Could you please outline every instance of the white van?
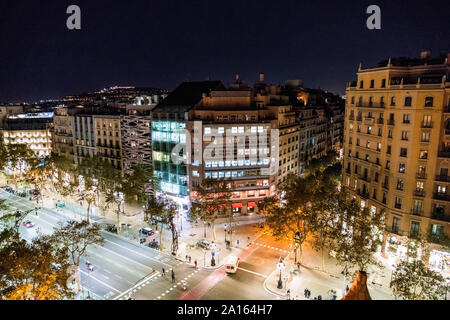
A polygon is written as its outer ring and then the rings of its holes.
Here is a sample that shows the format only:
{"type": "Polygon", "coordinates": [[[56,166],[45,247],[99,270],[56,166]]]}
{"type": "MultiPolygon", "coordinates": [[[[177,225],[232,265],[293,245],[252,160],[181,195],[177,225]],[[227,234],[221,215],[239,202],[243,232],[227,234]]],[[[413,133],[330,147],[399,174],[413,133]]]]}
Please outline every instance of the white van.
{"type": "Polygon", "coordinates": [[[236,273],[239,266],[240,260],[238,257],[234,256],[230,256],[227,260],[227,262],[225,265],[226,269],[226,273],[236,273]]]}

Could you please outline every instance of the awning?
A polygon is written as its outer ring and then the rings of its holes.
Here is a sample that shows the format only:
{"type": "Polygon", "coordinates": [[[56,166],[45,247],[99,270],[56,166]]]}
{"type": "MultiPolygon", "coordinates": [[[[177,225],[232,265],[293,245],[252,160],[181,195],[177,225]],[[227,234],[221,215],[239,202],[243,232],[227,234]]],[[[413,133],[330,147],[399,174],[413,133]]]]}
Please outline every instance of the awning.
{"type": "Polygon", "coordinates": [[[248,206],[247,204],[248,208],[258,207],[257,206],[255,202],[248,202],[248,206]]]}
{"type": "Polygon", "coordinates": [[[232,206],[234,208],[242,208],[243,207],[242,203],[233,203],[232,206]]]}

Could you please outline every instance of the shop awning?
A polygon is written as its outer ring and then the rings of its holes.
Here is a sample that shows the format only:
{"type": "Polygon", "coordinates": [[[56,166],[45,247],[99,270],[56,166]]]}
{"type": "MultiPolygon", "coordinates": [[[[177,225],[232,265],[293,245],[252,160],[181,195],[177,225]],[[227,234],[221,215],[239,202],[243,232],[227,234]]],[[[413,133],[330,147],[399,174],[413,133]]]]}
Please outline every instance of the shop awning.
{"type": "Polygon", "coordinates": [[[255,202],[248,202],[248,206],[247,204],[248,208],[258,207],[257,206],[255,202]]]}
{"type": "Polygon", "coordinates": [[[234,208],[242,208],[243,207],[242,203],[233,203],[232,206],[234,208]]]}

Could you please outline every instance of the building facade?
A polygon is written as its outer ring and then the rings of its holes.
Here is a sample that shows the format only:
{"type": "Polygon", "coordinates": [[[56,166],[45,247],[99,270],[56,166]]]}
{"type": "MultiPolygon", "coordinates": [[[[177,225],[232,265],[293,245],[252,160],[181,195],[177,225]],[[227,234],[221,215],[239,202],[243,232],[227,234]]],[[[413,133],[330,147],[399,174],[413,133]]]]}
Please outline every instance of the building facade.
{"type": "Polygon", "coordinates": [[[402,238],[414,237],[420,234],[429,235],[432,242],[439,242],[444,235],[449,236],[450,232],[450,177],[448,173],[450,165],[450,117],[449,107],[450,85],[448,78],[450,67],[448,56],[436,60],[423,55],[421,59],[390,59],[373,68],[359,68],[356,82],[348,85],[345,117],[344,164],[343,185],[359,198],[363,206],[369,207],[373,211],[386,210],[386,226],[390,234],[383,249],[387,255],[399,257],[406,255],[405,245],[400,243],[402,238]]]}
{"type": "Polygon", "coordinates": [[[53,113],[47,113],[14,114],[12,114],[7,116],[3,121],[3,126],[2,133],[5,144],[27,144],[37,157],[42,158],[49,156],[52,151],[52,135],[53,113]]]}

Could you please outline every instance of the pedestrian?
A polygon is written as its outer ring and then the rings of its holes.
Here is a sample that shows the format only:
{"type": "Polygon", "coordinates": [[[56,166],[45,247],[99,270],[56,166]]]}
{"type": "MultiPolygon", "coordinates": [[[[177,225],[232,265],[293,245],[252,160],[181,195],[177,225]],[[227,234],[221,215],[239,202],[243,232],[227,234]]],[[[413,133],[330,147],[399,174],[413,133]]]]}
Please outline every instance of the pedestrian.
{"type": "Polygon", "coordinates": [[[186,261],[188,261],[188,255],[186,255],[185,258],[186,261]]]}
{"type": "Polygon", "coordinates": [[[189,263],[191,263],[191,256],[189,254],[189,263]]]}
{"type": "Polygon", "coordinates": [[[297,262],[297,268],[300,270],[301,265],[300,262],[297,262]]]}
{"type": "Polygon", "coordinates": [[[175,281],[175,274],[173,270],[172,271],[171,273],[172,283],[176,282],[175,281]]]}
{"type": "Polygon", "coordinates": [[[347,284],[346,288],[346,292],[350,291],[349,290],[349,286],[347,284]]]}
{"type": "Polygon", "coordinates": [[[288,289],[287,292],[287,300],[290,300],[290,289],[288,289]]]}
{"type": "Polygon", "coordinates": [[[165,270],[163,266],[162,271],[162,275],[165,276],[165,270]]]}
{"type": "Polygon", "coordinates": [[[239,238],[237,241],[237,246],[239,246],[239,238]]]}
{"type": "Polygon", "coordinates": [[[318,300],[322,300],[322,296],[320,294],[318,297],[318,300]]]}
{"type": "Polygon", "coordinates": [[[195,260],[194,265],[195,263],[195,268],[197,268],[197,260],[195,260]]]}
{"type": "Polygon", "coordinates": [[[305,298],[307,298],[307,291],[308,291],[305,287],[304,294],[305,298]]]}

